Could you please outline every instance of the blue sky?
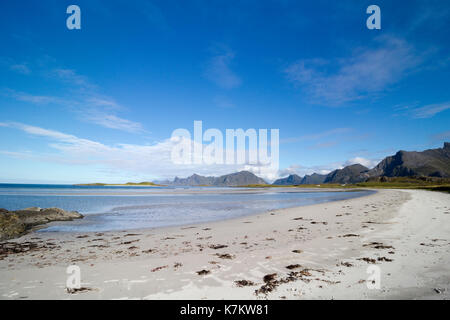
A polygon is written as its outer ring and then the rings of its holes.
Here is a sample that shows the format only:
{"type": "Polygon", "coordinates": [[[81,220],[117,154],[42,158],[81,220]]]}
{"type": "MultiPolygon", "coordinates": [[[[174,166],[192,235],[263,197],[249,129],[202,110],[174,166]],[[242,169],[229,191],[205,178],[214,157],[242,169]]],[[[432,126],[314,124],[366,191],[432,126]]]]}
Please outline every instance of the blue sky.
{"type": "Polygon", "coordinates": [[[119,182],[163,179],[196,173],[215,175],[234,171],[224,166],[185,167],[172,165],[168,160],[169,140],[173,129],[184,128],[193,131],[193,120],[202,120],[204,128],[255,128],[280,129],[280,176],[292,173],[324,172],[356,162],[369,166],[399,150],[420,150],[437,147],[450,140],[450,19],[450,4],[446,1],[143,1],[135,0],[43,1],[3,1],[0,7],[0,36],[2,40],[0,61],[0,181],[68,183],[104,181],[119,182]],[[66,7],[76,3],[81,9],[81,30],[67,30],[66,25],[66,7]],[[368,30],[366,8],[374,3],[381,8],[381,30],[368,30]]]}

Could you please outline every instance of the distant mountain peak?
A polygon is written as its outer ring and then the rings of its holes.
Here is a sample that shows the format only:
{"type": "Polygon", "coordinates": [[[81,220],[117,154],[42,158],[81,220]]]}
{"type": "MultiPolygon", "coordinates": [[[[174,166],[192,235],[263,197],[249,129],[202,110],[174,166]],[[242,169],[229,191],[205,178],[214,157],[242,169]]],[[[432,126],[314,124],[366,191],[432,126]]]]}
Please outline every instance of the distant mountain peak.
{"type": "Polygon", "coordinates": [[[195,173],[190,176],[186,178],[179,178],[177,177],[171,182],[166,183],[170,185],[187,186],[239,186],[255,184],[266,184],[266,182],[261,178],[249,171],[241,171],[217,177],[209,176],[202,176],[195,173]]]}

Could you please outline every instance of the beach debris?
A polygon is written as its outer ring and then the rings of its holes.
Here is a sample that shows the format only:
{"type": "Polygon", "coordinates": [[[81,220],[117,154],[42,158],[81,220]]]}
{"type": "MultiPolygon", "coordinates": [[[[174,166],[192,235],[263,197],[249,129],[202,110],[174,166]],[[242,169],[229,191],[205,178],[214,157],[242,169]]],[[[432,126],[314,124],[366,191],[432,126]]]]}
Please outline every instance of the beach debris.
{"type": "Polygon", "coordinates": [[[225,248],[229,247],[226,245],[217,244],[219,245],[211,245],[208,247],[215,250],[225,248]]]}
{"type": "Polygon", "coordinates": [[[160,266],[155,268],[150,271],[152,272],[156,272],[169,267],[167,266],[169,265],[163,265],[165,266],[160,266]]]}
{"type": "Polygon", "coordinates": [[[157,250],[151,249],[147,249],[149,250],[143,250],[140,252],[144,253],[148,253],[146,254],[151,253],[152,253],[156,251],[157,250]]]}
{"type": "Polygon", "coordinates": [[[3,242],[5,243],[0,243],[0,255],[6,255],[12,253],[21,253],[30,251],[39,247],[36,243],[30,242],[19,243],[13,242],[3,242]]]}
{"type": "Polygon", "coordinates": [[[236,286],[240,287],[251,286],[257,285],[255,283],[249,280],[238,280],[236,281],[235,282],[236,286]]]}
{"type": "Polygon", "coordinates": [[[75,238],[77,238],[81,239],[82,238],[87,238],[90,236],[88,235],[80,235],[75,238]]]}
{"type": "Polygon", "coordinates": [[[175,262],[173,266],[173,268],[177,269],[178,268],[182,266],[183,266],[183,264],[179,262],[175,262]]]}
{"type": "Polygon", "coordinates": [[[67,293],[72,294],[83,293],[91,291],[94,291],[95,289],[87,287],[81,287],[79,288],[66,288],[67,293]]]}
{"type": "Polygon", "coordinates": [[[296,249],[297,250],[292,250],[293,253],[296,253],[299,254],[304,252],[302,250],[296,249]]]}
{"type": "Polygon", "coordinates": [[[359,258],[356,260],[361,260],[366,262],[370,264],[375,264],[376,262],[376,260],[371,258],[365,257],[363,258],[359,258]]]}
{"type": "Polygon", "coordinates": [[[377,242],[372,242],[370,243],[362,245],[365,247],[370,246],[374,248],[375,249],[393,249],[395,248],[389,245],[384,245],[383,243],[377,242]]]}
{"type": "Polygon", "coordinates": [[[347,262],[341,262],[341,265],[347,267],[352,267],[353,265],[351,263],[347,262]]]}
{"type": "Polygon", "coordinates": [[[285,267],[290,270],[299,268],[303,267],[299,264],[292,264],[285,267]]]}
{"type": "Polygon", "coordinates": [[[361,235],[353,234],[344,234],[346,235],[341,236],[345,238],[346,237],[358,237],[361,235]]]}
{"type": "Polygon", "coordinates": [[[390,259],[385,257],[378,257],[377,260],[378,261],[392,262],[393,260],[394,259],[390,259]]]}
{"type": "Polygon", "coordinates": [[[326,225],[329,223],[327,222],[323,221],[325,222],[320,222],[312,221],[311,224],[321,224],[326,225]]]}
{"type": "Polygon", "coordinates": [[[124,237],[135,236],[143,235],[141,234],[129,233],[127,233],[129,234],[125,234],[124,237]]]}
{"type": "Polygon", "coordinates": [[[299,280],[306,282],[308,282],[311,280],[304,277],[311,277],[313,275],[308,271],[311,269],[304,269],[299,271],[292,271],[285,277],[277,280],[277,273],[268,274],[263,277],[264,284],[259,289],[255,290],[255,295],[263,294],[267,294],[275,290],[279,285],[299,280]]]}
{"type": "Polygon", "coordinates": [[[204,270],[202,270],[195,272],[199,275],[206,275],[210,273],[211,273],[211,271],[203,269],[204,270]]]}
{"type": "Polygon", "coordinates": [[[277,273],[272,273],[274,274],[268,274],[263,277],[263,281],[266,283],[269,283],[274,281],[277,275],[277,273]]]}
{"type": "Polygon", "coordinates": [[[141,240],[139,239],[135,239],[137,240],[133,240],[121,242],[121,244],[130,244],[135,242],[139,242],[141,240]]]}
{"type": "Polygon", "coordinates": [[[235,257],[227,253],[224,254],[216,254],[219,258],[224,259],[232,259],[235,257]]]}

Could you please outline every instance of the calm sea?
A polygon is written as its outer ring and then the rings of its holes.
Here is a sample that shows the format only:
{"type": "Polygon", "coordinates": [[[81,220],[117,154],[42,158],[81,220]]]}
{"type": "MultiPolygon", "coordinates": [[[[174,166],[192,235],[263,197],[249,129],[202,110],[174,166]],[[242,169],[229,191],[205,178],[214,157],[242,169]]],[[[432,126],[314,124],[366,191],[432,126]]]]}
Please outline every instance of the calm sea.
{"type": "Polygon", "coordinates": [[[75,210],[85,215],[84,219],[77,221],[60,223],[41,230],[48,231],[80,232],[122,230],[180,225],[228,219],[254,214],[276,209],[307,205],[351,198],[367,195],[371,191],[341,192],[286,192],[281,189],[274,189],[269,192],[249,191],[251,193],[229,193],[223,194],[223,191],[230,191],[234,188],[186,188],[152,187],[81,186],[63,185],[50,185],[0,184],[0,208],[15,210],[30,207],[39,207],[43,208],[56,207],[66,210],[75,210]],[[208,194],[188,194],[192,191],[201,189],[208,190],[208,194]]]}

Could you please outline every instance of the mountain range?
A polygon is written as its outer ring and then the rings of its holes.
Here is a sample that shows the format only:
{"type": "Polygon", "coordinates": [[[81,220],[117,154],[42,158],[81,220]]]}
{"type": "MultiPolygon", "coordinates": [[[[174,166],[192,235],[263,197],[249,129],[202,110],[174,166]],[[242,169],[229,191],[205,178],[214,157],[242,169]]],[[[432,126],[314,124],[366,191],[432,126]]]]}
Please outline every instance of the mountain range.
{"type": "MultiPolygon", "coordinates": [[[[276,180],[272,185],[293,185],[316,184],[330,183],[341,184],[348,184],[362,182],[375,177],[394,177],[417,176],[450,178],[450,143],[445,142],[443,148],[429,149],[421,152],[413,151],[398,151],[395,155],[386,157],[377,165],[374,168],[370,169],[360,164],[353,164],[340,169],[335,170],[327,174],[319,174],[315,173],[302,177],[293,173],[287,177],[276,180]]],[[[180,178],[176,177],[173,181],[164,181],[158,183],[162,184],[177,186],[239,186],[263,184],[268,184],[263,179],[248,171],[242,171],[217,177],[194,174],[186,178],[180,178]]]]}
{"type": "Polygon", "coordinates": [[[398,151],[395,155],[386,157],[376,166],[372,170],[360,164],[355,164],[339,169],[333,171],[326,175],[314,174],[310,176],[301,177],[294,174],[284,178],[276,180],[273,184],[278,185],[314,184],[331,183],[345,184],[363,182],[370,178],[385,176],[386,177],[397,177],[414,176],[437,177],[447,178],[450,177],[450,143],[445,142],[443,148],[429,149],[421,152],[413,151],[398,151]]]}

